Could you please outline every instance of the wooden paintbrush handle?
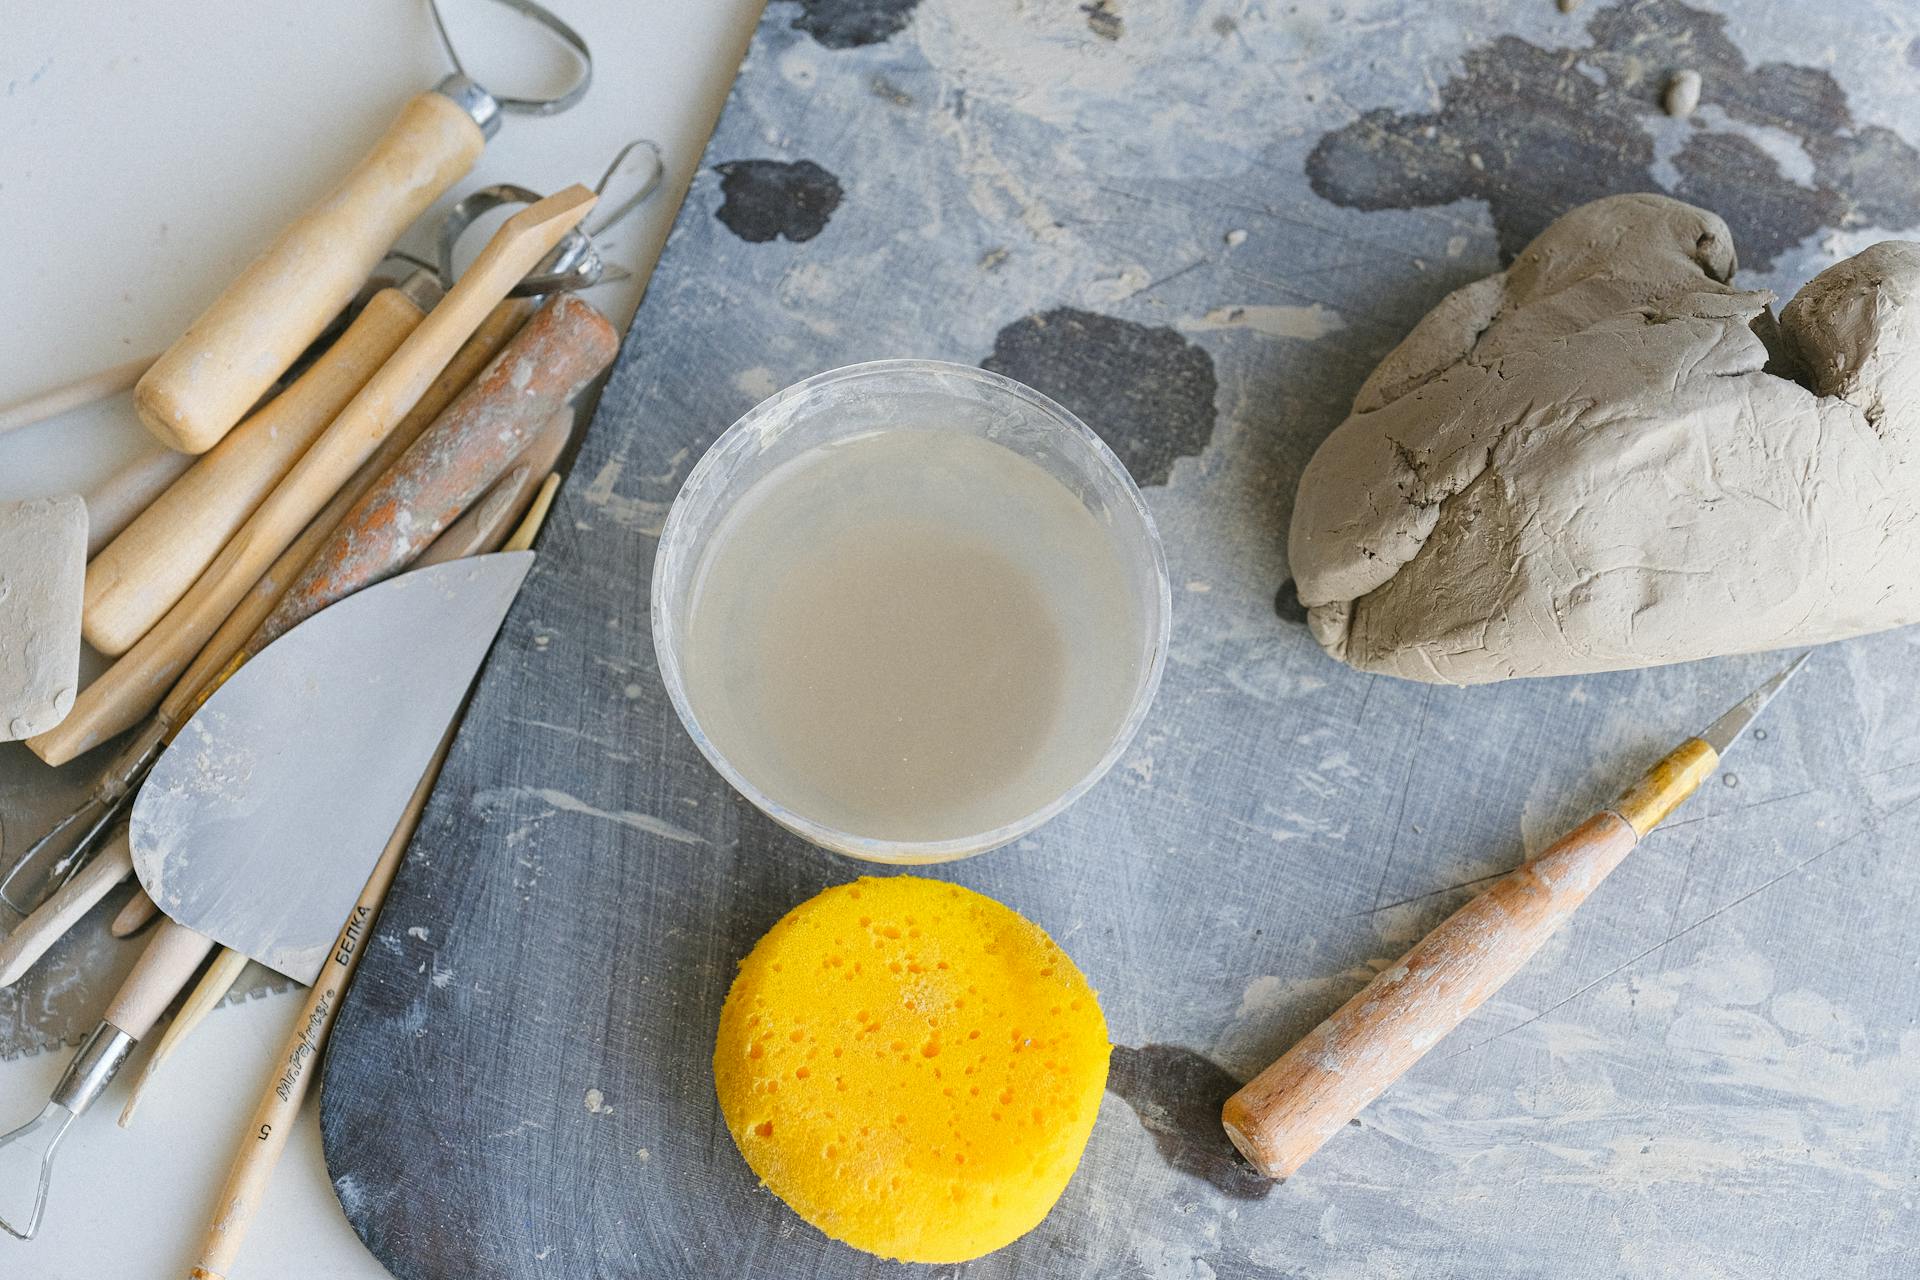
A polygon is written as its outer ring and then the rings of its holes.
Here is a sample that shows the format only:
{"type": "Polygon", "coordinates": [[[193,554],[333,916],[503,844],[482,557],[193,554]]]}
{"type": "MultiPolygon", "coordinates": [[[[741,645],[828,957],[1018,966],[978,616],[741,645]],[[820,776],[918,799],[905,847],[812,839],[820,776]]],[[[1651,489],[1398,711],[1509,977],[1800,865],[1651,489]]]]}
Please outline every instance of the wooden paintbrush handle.
{"type": "Polygon", "coordinates": [[[171,612],[77,699],[62,724],[27,741],[30,748],[49,764],[60,764],[134,725],[158,705],[167,690],[261,575],[398,424],[496,304],[593,207],[595,196],[576,185],[527,207],[504,222],[464,275],[295,465],[171,612]]]}
{"type": "Polygon", "coordinates": [[[294,1022],[292,1032],[278,1059],[276,1075],[248,1122],[227,1179],[215,1201],[215,1209],[190,1277],[194,1280],[221,1280],[230,1270],[277,1165],[312,1080],[312,1075],[389,889],[454,739],[458,726],[450,726],[383,851],[294,1022]]]}
{"type": "Polygon", "coordinates": [[[411,562],[449,523],[503,473],[559,409],[611,363],[618,349],[618,336],[609,322],[591,305],[572,294],[560,294],[547,301],[475,381],[363,497],[247,645],[250,654],[330,604],[386,578],[411,562]]]}
{"type": "Polygon", "coordinates": [[[1286,1178],[1517,972],[1648,832],[1691,794],[1719,763],[1708,744],[1692,738],[1655,766],[1610,809],[1599,813],[1463,906],[1338,1010],[1228,1100],[1221,1119],[1236,1148],[1266,1177],[1286,1178]]]}
{"type": "Polygon", "coordinates": [[[103,1019],[138,1041],[144,1039],[162,1012],[184,990],[215,945],[212,939],[164,916],[152,938],[110,1004],[103,1019]]]}
{"type": "Polygon", "coordinates": [[[88,565],[83,616],[84,637],[97,650],[110,656],[124,653],[179,601],[231,536],[284,477],[297,460],[424,318],[424,310],[397,288],[377,292],[357,318],[303,375],[203,455],[88,565]]]}
{"type": "Polygon", "coordinates": [[[413,97],[367,157],[325,199],[293,223],[207,309],[136,384],[135,405],[142,421],[164,444],[191,453],[205,452],[221,439],[347,303],[394,241],[430,204],[471,168],[484,146],[483,132],[463,108],[441,93],[429,92],[413,97]]]}

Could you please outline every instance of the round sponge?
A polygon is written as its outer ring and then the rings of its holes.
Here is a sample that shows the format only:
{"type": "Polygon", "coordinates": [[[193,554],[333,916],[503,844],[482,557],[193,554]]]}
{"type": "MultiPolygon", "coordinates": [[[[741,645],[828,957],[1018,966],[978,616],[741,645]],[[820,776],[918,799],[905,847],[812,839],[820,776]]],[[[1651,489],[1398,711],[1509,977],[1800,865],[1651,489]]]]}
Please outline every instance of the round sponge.
{"type": "Polygon", "coordinates": [[[1110,1047],[1096,996],[1074,964],[1041,929],[1003,905],[959,885],[898,875],[830,888],[791,911],[772,927],[743,962],[723,1008],[714,1061],[719,1106],[735,1141],[759,1179],[812,1226],[856,1248],[901,1261],[947,1263],[969,1260],[1010,1243],[1040,1223],[1063,1192],[1086,1146],[1104,1090],[1110,1047]]]}

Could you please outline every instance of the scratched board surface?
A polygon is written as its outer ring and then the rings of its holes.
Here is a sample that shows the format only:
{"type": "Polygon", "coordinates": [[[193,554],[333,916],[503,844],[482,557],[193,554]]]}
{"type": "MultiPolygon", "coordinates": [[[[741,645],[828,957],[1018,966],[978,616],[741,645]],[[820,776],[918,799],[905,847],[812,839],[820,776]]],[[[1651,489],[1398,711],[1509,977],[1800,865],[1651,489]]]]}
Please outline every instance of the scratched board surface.
{"type": "Polygon", "coordinates": [[[1525,972],[1284,1186],[1259,1181],[1234,1159],[1215,1122],[1221,1099],[1494,874],[1540,846],[1780,664],[1765,656],[1621,675],[1452,690],[1355,675],[1313,646],[1288,583],[1285,535],[1296,477],[1376,361],[1448,290],[1491,271],[1565,207],[1608,192],[1660,189],[1712,205],[1734,225],[1747,282],[1789,291],[1827,262],[1920,221],[1920,11],[1858,0],[1805,24],[1777,6],[1440,2],[778,0],[769,7],[344,1013],[325,1075],[322,1121],[334,1183],[356,1229],[397,1276],[885,1276],[897,1269],[827,1241],[757,1186],[718,1119],[708,1060],[735,961],[791,905],[869,869],[786,836],[727,789],[686,739],[659,684],[648,628],[647,587],[663,513],[695,459],[738,414],[788,381],[856,360],[912,355],[986,364],[1056,395],[1104,435],[1140,481],[1165,537],[1175,590],[1174,646],[1154,713],[1120,766],[1072,810],[1013,847],[933,871],[996,896],[1044,925],[1098,985],[1116,1045],[1109,1093],[1084,1163],[1052,1216],[1018,1244],[953,1272],[982,1277],[1867,1277],[1897,1274],[1920,1252],[1920,984],[1911,927],[1920,886],[1920,714],[1911,679],[1920,635],[1894,633],[1825,650],[1717,781],[1634,856],[1525,972]],[[1703,72],[1706,106],[1685,122],[1659,112],[1660,88],[1678,66],[1703,72]]]}

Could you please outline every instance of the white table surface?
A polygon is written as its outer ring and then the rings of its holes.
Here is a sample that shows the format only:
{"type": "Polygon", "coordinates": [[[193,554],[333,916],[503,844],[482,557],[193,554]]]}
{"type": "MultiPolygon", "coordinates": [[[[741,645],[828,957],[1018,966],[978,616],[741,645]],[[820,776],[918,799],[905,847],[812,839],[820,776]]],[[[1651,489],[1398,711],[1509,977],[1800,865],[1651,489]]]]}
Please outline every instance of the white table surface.
{"type": "MultiPolygon", "coordinates": [[[[121,0],[117,3],[9,6],[0,43],[0,249],[9,286],[0,352],[0,404],[164,347],[280,225],[309,205],[368,148],[403,102],[448,70],[422,0],[337,0],[301,7],[222,0],[121,0]]],[[[33,1243],[0,1239],[0,1276],[51,1280],[182,1275],[237,1142],[297,1008],[293,998],[275,996],[218,1011],[182,1049],[146,1100],[131,1132],[115,1128],[124,1080],[65,1139],[45,1226],[33,1243]]],[[[670,172],[663,195],[609,237],[609,258],[637,274],[594,290],[591,299],[625,325],[732,79],[761,0],[547,0],[594,48],[597,78],[588,98],[563,117],[510,117],[456,195],[488,182],[512,181],[543,190],[596,179],[623,141],[648,135],[666,148],[670,172]]],[[[310,1103],[246,1245],[235,1275],[292,1280],[386,1275],[349,1229],[328,1184],[310,1103]]],[[[0,499],[87,489],[150,444],[124,396],[0,438],[0,499]]],[[[555,63],[509,41],[526,28],[475,0],[447,0],[470,71],[510,93],[555,71],[555,63]]],[[[67,1055],[45,1054],[0,1064],[0,1129],[25,1120],[40,1108],[67,1055]]],[[[428,248],[417,227],[407,245],[428,248]]]]}

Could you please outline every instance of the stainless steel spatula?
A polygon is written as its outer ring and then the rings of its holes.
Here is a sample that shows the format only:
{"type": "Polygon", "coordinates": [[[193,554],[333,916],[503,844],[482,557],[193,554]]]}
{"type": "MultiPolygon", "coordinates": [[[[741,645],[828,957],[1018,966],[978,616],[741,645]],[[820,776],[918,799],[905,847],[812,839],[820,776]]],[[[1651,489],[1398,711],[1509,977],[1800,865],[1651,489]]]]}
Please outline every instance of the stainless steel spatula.
{"type": "Polygon", "coordinates": [[[133,1048],[218,942],[302,983],[312,982],[494,637],[534,557],[529,551],[459,560],[402,575],[349,597],[291,630],[227,680],[200,710],[156,765],[133,808],[131,839],[136,876],[168,916],[37,1118],[0,1140],[0,1228],[29,1239],[40,1224],[56,1145],[72,1121],[103,1093],[133,1048]],[[19,1212],[31,1187],[31,1212],[19,1212]]]}

